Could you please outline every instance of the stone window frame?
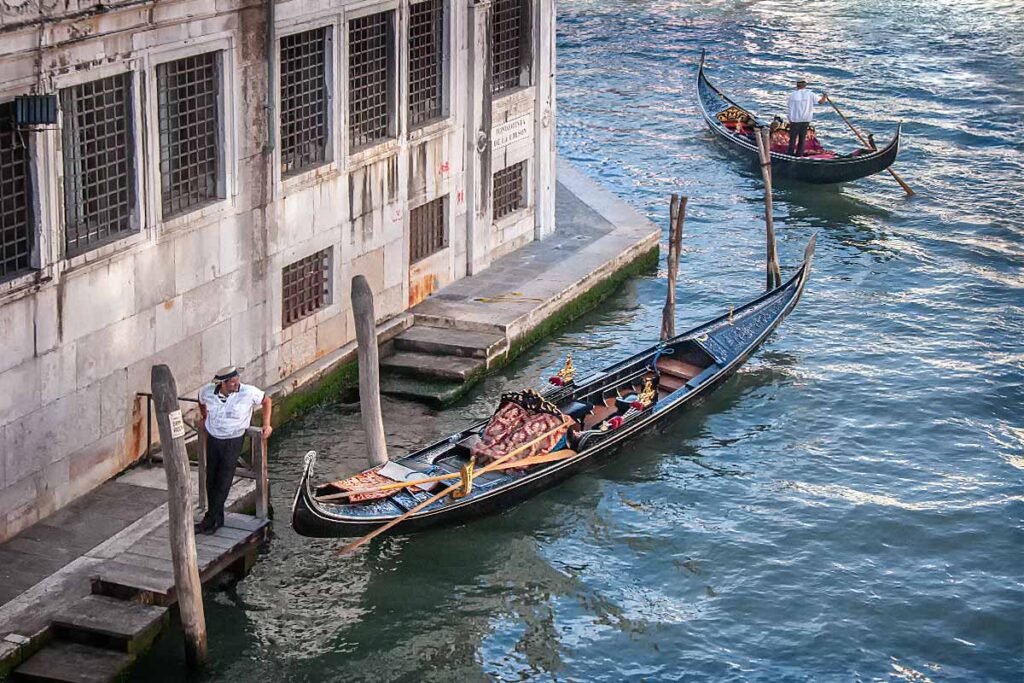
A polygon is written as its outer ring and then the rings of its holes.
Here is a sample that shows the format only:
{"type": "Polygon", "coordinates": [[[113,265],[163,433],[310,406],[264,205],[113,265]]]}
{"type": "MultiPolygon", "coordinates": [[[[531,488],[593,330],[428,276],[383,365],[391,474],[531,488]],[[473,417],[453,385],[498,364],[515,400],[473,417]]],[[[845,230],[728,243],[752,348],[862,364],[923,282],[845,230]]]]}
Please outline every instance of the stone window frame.
{"type": "MultiPolygon", "coordinates": [[[[220,50],[210,50],[168,61],[162,60],[155,64],[157,79],[158,128],[157,133],[160,139],[160,155],[159,159],[161,182],[161,216],[165,221],[200,210],[206,205],[220,201],[225,196],[225,184],[223,146],[220,139],[224,130],[223,98],[221,92],[224,86],[223,56],[220,50]],[[201,142],[199,149],[205,152],[200,162],[196,163],[187,152],[183,154],[180,145],[174,145],[164,140],[164,127],[167,115],[163,110],[164,92],[161,85],[170,66],[201,58],[205,59],[212,68],[212,79],[198,83],[212,83],[213,97],[208,99],[209,91],[200,95],[201,100],[194,96],[187,96],[184,102],[196,103],[202,101],[202,106],[198,111],[211,111],[215,117],[211,140],[207,137],[209,130],[208,119],[203,125],[204,131],[199,138],[193,137],[188,140],[201,142]],[[193,201],[182,197],[181,188],[173,188],[171,200],[164,194],[169,185],[169,178],[190,168],[203,168],[204,191],[211,193],[193,201]],[[212,189],[209,185],[209,166],[211,159],[213,164],[212,189]],[[164,153],[177,147],[177,154],[169,158],[164,153]],[[212,107],[207,103],[212,100],[212,107]]],[[[208,66],[197,63],[184,70],[189,71],[205,70],[208,66]]],[[[188,182],[200,178],[190,173],[188,182]]],[[[180,82],[173,89],[180,90],[180,82]]],[[[186,125],[186,131],[192,126],[186,125]]]]}
{"type": "Polygon", "coordinates": [[[410,133],[444,122],[451,117],[451,68],[454,63],[451,52],[452,41],[453,4],[450,0],[409,0],[409,18],[405,21],[404,34],[401,42],[405,52],[404,57],[405,70],[404,77],[407,93],[405,98],[404,107],[410,133]],[[435,115],[417,122],[413,122],[412,99],[413,86],[411,18],[413,6],[435,1],[440,5],[440,43],[438,47],[439,64],[439,110],[435,115]]]}
{"type": "Polygon", "coordinates": [[[292,327],[308,319],[329,308],[334,302],[334,248],[332,244],[323,248],[315,250],[306,255],[283,264],[280,273],[281,288],[280,292],[281,304],[281,312],[280,321],[282,330],[292,327]],[[315,293],[299,294],[301,299],[320,298],[318,307],[293,317],[289,316],[289,302],[286,302],[285,281],[291,268],[315,266],[322,277],[322,281],[318,279],[315,293]]]}
{"type": "MultiPolygon", "coordinates": [[[[37,270],[39,251],[39,233],[36,207],[38,202],[38,190],[33,171],[35,164],[33,152],[33,137],[31,132],[16,126],[14,119],[14,99],[0,101],[0,138],[10,137],[12,148],[22,150],[24,170],[23,187],[20,191],[24,196],[24,205],[18,208],[18,212],[23,213],[25,218],[23,226],[25,234],[17,240],[27,240],[27,249],[18,257],[25,260],[24,265],[8,273],[2,271],[7,267],[3,260],[15,258],[6,254],[0,242],[0,284],[12,281],[16,281],[37,270]]],[[[4,192],[12,175],[19,174],[12,165],[5,173],[0,166],[0,211],[5,200],[10,201],[4,192]]],[[[0,147],[0,159],[6,153],[0,147]]],[[[4,234],[0,234],[1,241],[4,234]]]]}
{"type": "Polygon", "coordinates": [[[327,97],[326,123],[327,127],[327,138],[324,162],[287,174],[283,173],[281,137],[281,74],[280,47],[275,53],[275,109],[277,122],[275,128],[274,176],[277,196],[282,196],[316,182],[323,178],[337,173],[342,152],[341,140],[345,137],[341,133],[342,112],[341,107],[343,89],[339,80],[341,69],[341,55],[344,45],[342,34],[343,23],[337,10],[327,13],[303,17],[277,25],[278,46],[282,38],[322,28],[327,31],[325,74],[327,97]]]}
{"type": "MultiPolygon", "coordinates": [[[[146,164],[142,162],[147,142],[144,138],[146,127],[143,123],[144,107],[142,94],[144,76],[139,58],[101,65],[53,76],[51,93],[58,95],[62,89],[120,74],[128,74],[132,93],[131,113],[133,124],[134,179],[136,195],[133,220],[139,228],[129,234],[91,250],[69,256],[66,252],[64,241],[65,220],[64,209],[64,171],[62,130],[45,131],[42,136],[53,135],[46,151],[40,154],[40,158],[49,157],[52,168],[49,172],[51,180],[51,193],[46,213],[40,217],[54,227],[50,236],[52,261],[58,270],[67,271],[108,260],[149,239],[150,198],[145,194],[146,164]]],[[[46,173],[45,169],[40,168],[38,173],[46,173]]],[[[62,121],[62,111],[58,118],[62,121]]]]}
{"type": "Polygon", "coordinates": [[[498,175],[518,165],[522,165],[522,181],[521,204],[509,212],[499,217],[495,215],[494,206],[492,205],[492,224],[499,227],[519,220],[527,210],[532,207],[533,195],[532,180],[533,170],[530,158],[523,158],[506,164],[501,168],[494,168],[492,172],[492,202],[496,197],[494,182],[498,175]]]}
{"type": "Polygon", "coordinates": [[[534,85],[534,74],[535,70],[534,59],[535,28],[537,23],[537,13],[536,0],[518,0],[520,12],[520,46],[519,75],[518,84],[506,86],[502,88],[496,88],[495,83],[494,43],[495,37],[494,25],[497,2],[492,3],[491,12],[491,63],[492,99],[496,100],[534,85]]]}
{"type": "Polygon", "coordinates": [[[337,234],[333,232],[325,232],[294,246],[285,249],[272,257],[271,266],[268,276],[272,283],[269,306],[270,324],[274,344],[279,346],[313,330],[319,325],[332,318],[341,314],[347,305],[348,295],[341,280],[342,270],[349,267],[343,262],[345,247],[337,241],[337,234]],[[320,309],[288,326],[284,326],[283,293],[282,289],[284,268],[289,265],[326,249],[330,249],[329,272],[328,276],[329,298],[327,303],[320,309]]]}
{"type": "Polygon", "coordinates": [[[404,109],[407,105],[406,60],[404,54],[406,39],[404,35],[407,19],[402,15],[400,2],[393,0],[385,2],[344,11],[341,27],[343,38],[341,50],[341,66],[337,80],[341,94],[341,118],[337,129],[344,132],[336,136],[343,139],[343,151],[347,168],[351,169],[380,159],[396,152],[400,146],[399,140],[407,119],[404,109]],[[351,20],[391,11],[391,53],[394,60],[392,71],[394,80],[392,98],[389,108],[389,136],[364,146],[353,147],[350,132],[350,98],[349,75],[350,63],[349,28],[351,20]]]}
{"type": "Polygon", "coordinates": [[[187,229],[203,227],[229,215],[234,210],[238,192],[237,182],[238,162],[236,153],[239,131],[236,103],[241,101],[240,82],[237,72],[237,48],[234,32],[227,31],[208,35],[185,44],[177,43],[151,49],[142,58],[146,89],[145,114],[147,127],[146,150],[148,162],[144,170],[147,181],[146,203],[149,229],[159,235],[187,229]],[[218,185],[218,198],[181,213],[163,218],[160,170],[160,148],[159,99],[157,93],[157,65],[210,52],[218,52],[220,66],[219,123],[220,159],[218,185]]]}

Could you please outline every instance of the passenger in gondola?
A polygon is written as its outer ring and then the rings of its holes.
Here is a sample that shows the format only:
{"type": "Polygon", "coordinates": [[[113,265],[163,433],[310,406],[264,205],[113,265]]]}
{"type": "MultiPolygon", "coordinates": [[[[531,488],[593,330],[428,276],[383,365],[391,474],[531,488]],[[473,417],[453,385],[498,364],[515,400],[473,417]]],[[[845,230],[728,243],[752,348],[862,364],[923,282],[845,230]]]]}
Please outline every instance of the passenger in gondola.
{"type": "Polygon", "coordinates": [[[801,79],[796,82],[796,90],[789,95],[787,102],[787,106],[789,122],[789,130],[788,155],[794,155],[794,145],[796,156],[802,156],[809,127],[813,119],[813,108],[816,100],[819,105],[825,104],[827,100],[827,94],[823,93],[820,97],[816,97],[814,93],[806,89],[806,80],[801,79]]]}

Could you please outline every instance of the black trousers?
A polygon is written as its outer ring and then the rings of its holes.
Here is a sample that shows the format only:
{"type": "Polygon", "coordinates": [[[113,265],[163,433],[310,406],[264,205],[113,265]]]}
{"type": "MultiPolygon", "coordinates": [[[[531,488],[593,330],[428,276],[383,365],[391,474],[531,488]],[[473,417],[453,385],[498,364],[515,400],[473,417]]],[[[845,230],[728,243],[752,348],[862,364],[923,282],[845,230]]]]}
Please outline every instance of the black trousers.
{"type": "Polygon", "coordinates": [[[804,148],[806,137],[810,124],[809,122],[789,122],[789,132],[788,155],[794,155],[794,144],[796,144],[796,156],[801,156],[804,148]]]}
{"type": "Polygon", "coordinates": [[[232,439],[220,439],[207,435],[206,458],[206,484],[208,507],[203,520],[210,520],[221,526],[224,522],[224,508],[231,486],[243,444],[244,436],[240,436],[232,439]]]}

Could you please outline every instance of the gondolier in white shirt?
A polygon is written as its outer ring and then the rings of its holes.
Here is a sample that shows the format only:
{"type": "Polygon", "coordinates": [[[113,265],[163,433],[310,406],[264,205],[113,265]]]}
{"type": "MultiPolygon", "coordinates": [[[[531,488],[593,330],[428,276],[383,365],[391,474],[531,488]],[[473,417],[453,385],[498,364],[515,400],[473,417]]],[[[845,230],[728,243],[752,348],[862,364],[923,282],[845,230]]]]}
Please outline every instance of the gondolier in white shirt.
{"type": "Polygon", "coordinates": [[[796,146],[796,156],[802,156],[806,137],[810,124],[813,119],[813,109],[816,99],[819,106],[827,101],[827,95],[823,93],[820,98],[806,88],[806,80],[801,79],[796,81],[796,90],[789,95],[787,102],[789,125],[789,133],[788,154],[792,156],[796,146]]]}
{"type": "Polygon", "coordinates": [[[270,436],[272,429],[270,425],[272,408],[270,397],[257,387],[242,383],[237,367],[229,366],[218,371],[211,383],[201,387],[199,394],[200,409],[207,434],[206,445],[206,484],[208,508],[202,520],[195,527],[196,533],[211,533],[224,525],[224,509],[244,440],[245,431],[250,425],[254,409],[262,405],[262,435],[264,439],[270,436]]]}

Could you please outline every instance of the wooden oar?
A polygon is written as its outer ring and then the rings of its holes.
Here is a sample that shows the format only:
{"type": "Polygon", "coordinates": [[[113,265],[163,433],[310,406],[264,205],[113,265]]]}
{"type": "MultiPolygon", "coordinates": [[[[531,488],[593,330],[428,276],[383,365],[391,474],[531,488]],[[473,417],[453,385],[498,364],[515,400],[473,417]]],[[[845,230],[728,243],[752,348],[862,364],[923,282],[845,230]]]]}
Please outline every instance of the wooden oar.
{"type": "MultiPolygon", "coordinates": [[[[825,94],[825,99],[829,102],[836,112],[866,148],[871,149],[872,147],[839,109],[837,105],[833,102],[829,96],[825,94]]],[[[916,194],[890,166],[887,170],[900,185],[908,196],[916,194]]]]}
{"type": "MultiPolygon", "coordinates": [[[[361,490],[349,491],[314,498],[319,502],[327,502],[359,495],[396,490],[417,486],[422,484],[460,478],[462,476],[460,472],[452,472],[447,474],[402,482],[395,482],[361,490]]],[[[490,471],[500,471],[549,463],[567,459],[576,456],[577,452],[570,449],[565,449],[511,462],[506,462],[490,471]]]]}
{"type": "MultiPolygon", "coordinates": [[[[418,504],[400,516],[390,521],[366,535],[340,549],[339,554],[347,554],[400,523],[414,514],[446,496],[466,483],[461,481],[447,487],[440,492],[418,504]]],[[[556,433],[567,426],[564,420],[559,426],[543,434],[536,439],[513,450],[476,472],[476,476],[496,469],[499,465],[556,433]]]]}

